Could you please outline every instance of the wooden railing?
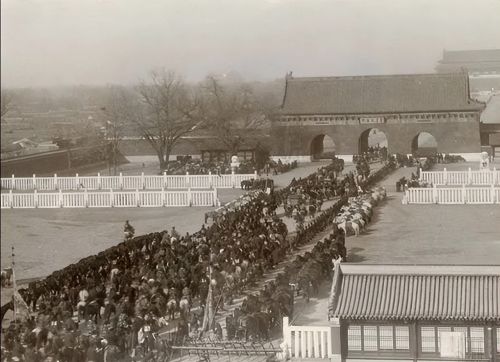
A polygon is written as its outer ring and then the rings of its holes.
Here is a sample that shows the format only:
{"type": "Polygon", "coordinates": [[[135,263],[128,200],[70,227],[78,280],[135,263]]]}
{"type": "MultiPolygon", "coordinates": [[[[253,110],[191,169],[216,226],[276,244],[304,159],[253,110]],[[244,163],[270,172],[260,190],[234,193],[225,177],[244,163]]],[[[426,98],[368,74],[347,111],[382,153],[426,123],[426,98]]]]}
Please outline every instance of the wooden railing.
{"type": "Polygon", "coordinates": [[[420,170],[420,180],[437,185],[500,185],[500,171],[497,171],[495,167],[493,170],[473,170],[470,168],[466,171],[447,171],[446,168],[442,171],[424,171],[420,170]]]}
{"type": "Polygon", "coordinates": [[[435,186],[431,188],[410,188],[406,191],[403,199],[403,203],[412,204],[500,204],[500,187],[496,187],[492,185],[489,187],[467,187],[464,185],[460,187],[439,188],[435,186]]]}
{"type": "Polygon", "coordinates": [[[326,326],[299,326],[289,325],[289,321],[288,317],[283,317],[283,338],[286,348],[288,348],[288,356],[292,358],[323,358],[328,359],[333,356],[332,345],[332,327],[326,326]]]}
{"type": "Polygon", "coordinates": [[[133,191],[88,191],[63,193],[61,189],[57,192],[39,192],[35,191],[31,193],[13,193],[11,189],[8,193],[1,193],[1,209],[14,208],[85,208],[89,207],[93,208],[106,207],[171,207],[204,206],[209,207],[221,205],[218,199],[217,189],[207,190],[193,190],[189,189],[186,191],[141,191],[137,190],[133,191]]]}
{"type": "Polygon", "coordinates": [[[121,173],[117,176],[81,176],[77,174],[72,177],[60,177],[56,175],[52,177],[38,177],[36,176],[24,178],[17,178],[13,175],[9,178],[1,178],[1,190],[44,191],[71,190],[106,190],[110,189],[117,190],[137,190],[185,189],[190,188],[205,189],[214,187],[217,188],[231,188],[240,187],[241,181],[259,178],[256,171],[254,174],[225,174],[191,175],[188,173],[185,175],[149,175],[144,174],[132,176],[128,176],[121,173]]]}

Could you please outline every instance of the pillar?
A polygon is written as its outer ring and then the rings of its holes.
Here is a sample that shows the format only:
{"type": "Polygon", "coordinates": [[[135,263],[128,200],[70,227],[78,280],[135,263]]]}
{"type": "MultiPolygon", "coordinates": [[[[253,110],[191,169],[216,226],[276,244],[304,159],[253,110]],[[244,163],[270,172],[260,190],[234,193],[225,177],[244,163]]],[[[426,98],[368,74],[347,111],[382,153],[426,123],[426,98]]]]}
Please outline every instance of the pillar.
{"type": "Polygon", "coordinates": [[[54,174],[54,189],[57,190],[58,190],[59,186],[58,188],[58,178],[57,174],[54,174]]]}
{"type": "Polygon", "coordinates": [[[231,173],[231,182],[232,188],[235,188],[235,182],[236,184],[235,178],[235,174],[234,169],[231,173]]]}
{"type": "Polygon", "coordinates": [[[102,182],[100,173],[97,174],[98,189],[101,190],[102,186],[102,182]]]}
{"type": "Polygon", "coordinates": [[[167,188],[167,174],[165,170],[163,173],[163,180],[164,188],[167,188]]]}
{"type": "MultiPolygon", "coordinates": [[[[328,350],[328,356],[331,362],[342,362],[342,337],[340,321],[338,318],[333,318],[329,320],[330,324],[330,338],[328,350]]],[[[343,337],[347,338],[347,334],[343,337]]]]}
{"type": "Polygon", "coordinates": [[[444,175],[443,180],[444,185],[447,185],[448,181],[447,179],[448,177],[446,168],[445,167],[443,171],[444,175]]]}
{"type": "Polygon", "coordinates": [[[80,182],[78,172],[75,176],[76,188],[78,191],[80,188],[80,182]]]}
{"type": "Polygon", "coordinates": [[[32,178],[33,180],[33,188],[36,189],[37,187],[36,180],[36,176],[34,173],[32,178]]]}
{"type": "Polygon", "coordinates": [[[12,174],[11,179],[12,180],[11,183],[12,181],[11,189],[15,189],[15,176],[16,175],[12,174]]]}
{"type": "Polygon", "coordinates": [[[123,190],[123,176],[121,172],[120,171],[119,178],[119,185],[121,190],[123,190]]]}
{"type": "MultiPolygon", "coordinates": [[[[136,199],[136,206],[139,207],[141,206],[140,198],[140,194],[138,189],[137,188],[135,193],[136,199]]],[[[143,182],[143,186],[144,188],[144,184],[143,182]]]]}
{"type": "Polygon", "coordinates": [[[38,208],[39,204],[38,195],[36,188],[34,191],[34,207],[37,208],[38,208]]]}
{"type": "Polygon", "coordinates": [[[192,188],[188,187],[188,204],[187,206],[191,207],[192,205],[192,196],[191,189],[192,188]]]}
{"type": "Polygon", "coordinates": [[[145,188],[146,190],[145,177],[144,172],[142,172],[141,175],[141,183],[143,191],[145,188]]]}

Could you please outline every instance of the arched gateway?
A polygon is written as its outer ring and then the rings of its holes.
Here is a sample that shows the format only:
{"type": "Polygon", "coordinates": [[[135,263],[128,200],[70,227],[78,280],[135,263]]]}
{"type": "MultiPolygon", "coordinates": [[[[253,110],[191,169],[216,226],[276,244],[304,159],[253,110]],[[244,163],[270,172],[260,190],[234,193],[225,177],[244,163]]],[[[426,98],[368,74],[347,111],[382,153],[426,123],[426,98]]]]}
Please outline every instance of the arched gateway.
{"type": "Polygon", "coordinates": [[[313,138],[310,148],[310,152],[312,160],[316,160],[320,159],[325,158],[334,154],[335,150],[335,144],[330,136],[322,134],[313,138]]]}
{"type": "Polygon", "coordinates": [[[417,157],[423,157],[427,156],[432,155],[438,152],[438,145],[436,139],[433,135],[428,132],[421,132],[415,136],[412,141],[412,154],[417,157]]]}
{"type": "Polygon", "coordinates": [[[335,146],[335,154],[347,156],[356,154],[370,146],[369,139],[373,128],[380,135],[384,134],[391,153],[412,154],[415,135],[425,132],[431,133],[439,146],[439,153],[458,153],[467,158],[479,157],[481,149],[479,126],[479,115],[486,105],[470,99],[467,73],[452,73],[447,74],[394,75],[380,76],[297,78],[287,76],[284,100],[280,112],[273,121],[271,133],[273,140],[272,154],[276,157],[284,156],[289,159],[308,160],[321,154],[324,135],[330,135],[335,146]]]}

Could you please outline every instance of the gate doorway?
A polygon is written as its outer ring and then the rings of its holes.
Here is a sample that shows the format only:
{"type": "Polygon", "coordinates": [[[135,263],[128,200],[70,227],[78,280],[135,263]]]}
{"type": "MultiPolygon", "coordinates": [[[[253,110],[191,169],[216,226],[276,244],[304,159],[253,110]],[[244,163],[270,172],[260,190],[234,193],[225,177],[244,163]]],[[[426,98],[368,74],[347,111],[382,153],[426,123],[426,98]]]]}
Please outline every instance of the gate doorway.
{"type": "Polygon", "coordinates": [[[427,132],[421,132],[413,138],[411,148],[413,156],[418,157],[425,157],[435,155],[438,151],[437,142],[434,136],[427,132]]]}
{"type": "Polygon", "coordinates": [[[317,136],[312,140],[310,148],[310,152],[313,160],[327,159],[331,159],[335,154],[335,144],[331,137],[327,135],[322,134],[317,136]]]}
{"type": "Polygon", "coordinates": [[[388,143],[387,137],[384,132],[376,128],[372,128],[366,130],[362,132],[359,138],[358,145],[358,154],[369,153],[374,152],[377,150],[385,150],[387,153],[388,143]]]}

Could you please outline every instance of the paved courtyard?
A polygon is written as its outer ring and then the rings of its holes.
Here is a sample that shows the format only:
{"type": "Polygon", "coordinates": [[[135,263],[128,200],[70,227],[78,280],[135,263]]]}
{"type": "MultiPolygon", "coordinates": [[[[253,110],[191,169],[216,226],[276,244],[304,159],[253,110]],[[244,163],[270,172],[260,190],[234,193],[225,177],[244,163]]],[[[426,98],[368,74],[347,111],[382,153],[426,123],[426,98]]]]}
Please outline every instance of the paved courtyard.
{"type": "MultiPolygon", "coordinates": [[[[375,214],[365,231],[358,237],[351,236],[346,239],[346,246],[348,250],[348,262],[372,264],[461,264],[500,265],[500,205],[402,205],[401,200],[403,194],[395,192],[395,181],[404,176],[409,177],[416,168],[401,168],[380,183],[388,190],[388,199],[376,208],[375,214]]],[[[319,295],[307,304],[299,297],[296,301],[295,309],[296,313],[294,323],[298,325],[310,324],[321,325],[327,322],[328,299],[331,283],[327,280],[323,284],[319,295]]],[[[476,164],[462,164],[446,165],[447,169],[464,170],[476,164]]],[[[442,169],[443,165],[437,165],[436,169],[442,169]]]]}

